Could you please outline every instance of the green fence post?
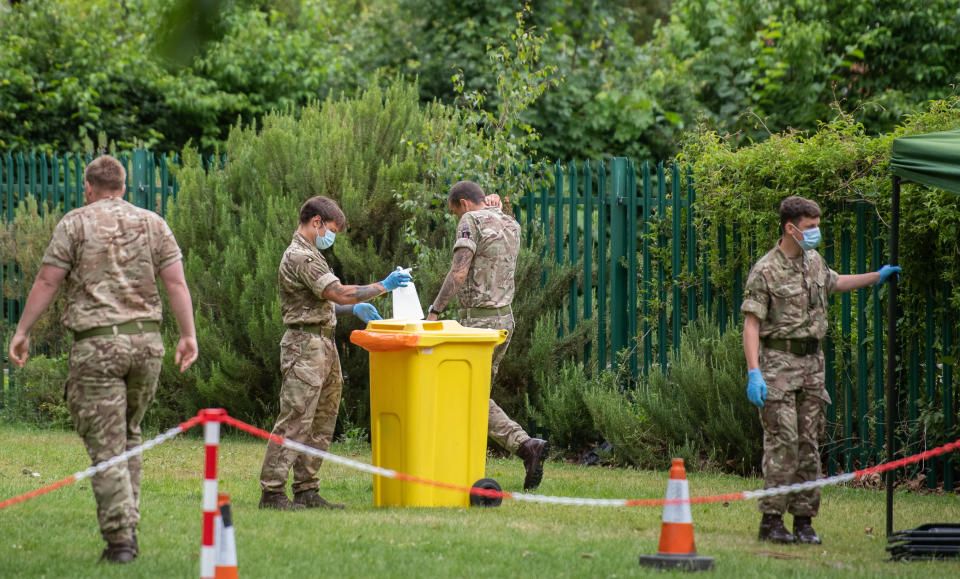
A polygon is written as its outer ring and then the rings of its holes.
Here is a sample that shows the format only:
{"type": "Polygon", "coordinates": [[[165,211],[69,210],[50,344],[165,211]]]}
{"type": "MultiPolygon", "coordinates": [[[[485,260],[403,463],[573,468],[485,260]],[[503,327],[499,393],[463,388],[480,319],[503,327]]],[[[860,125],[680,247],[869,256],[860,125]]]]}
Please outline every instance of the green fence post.
{"type": "Polygon", "coordinates": [[[733,283],[733,292],[731,298],[731,319],[734,327],[739,326],[739,316],[743,293],[742,265],[743,261],[742,240],[739,224],[734,224],[732,235],[732,241],[733,245],[737,250],[734,258],[733,283]]]}
{"type": "Polygon", "coordinates": [[[682,274],[682,267],[681,254],[683,237],[681,227],[681,179],[678,166],[674,164],[671,170],[672,231],[671,241],[672,251],[671,275],[672,295],[671,311],[672,319],[672,348],[676,356],[679,354],[679,345],[683,307],[681,300],[680,278],[682,274]]]}
{"type": "MultiPolygon", "coordinates": [[[[874,341],[873,345],[874,359],[874,406],[876,410],[876,421],[874,437],[876,451],[880,450],[886,438],[885,397],[884,362],[885,333],[883,319],[884,312],[883,301],[880,296],[880,286],[874,285],[872,292],[873,298],[873,325],[874,341]]],[[[887,238],[887,233],[882,225],[878,216],[873,211],[873,219],[872,264],[875,271],[882,264],[884,243],[887,238]]],[[[888,452],[888,458],[893,458],[888,452]]]]}
{"type": "MultiPolygon", "coordinates": [[[[843,444],[844,462],[846,471],[852,471],[854,466],[852,449],[853,427],[853,392],[848,373],[843,371],[841,381],[844,394],[844,432],[843,444]]],[[[845,227],[841,232],[841,274],[846,275],[850,274],[851,235],[849,229],[845,227]]],[[[841,298],[841,326],[842,336],[847,337],[851,335],[851,299],[850,292],[843,292],[841,298]]],[[[850,349],[845,342],[842,348],[842,362],[844,369],[849,366],[851,354],[850,349]]]]}
{"type": "MultiPolygon", "coordinates": [[[[937,369],[935,356],[936,326],[934,309],[936,301],[936,296],[932,287],[928,285],[926,289],[925,310],[925,365],[926,369],[925,380],[925,399],[929,407],[935,398],[936,390],[937,369]]],[[[926,480],[928,490],[937,488],[935,461],[931,460],[926,462],[926,480]]]]}
{"type": "MultiPolygon", "coordinates": [[[[950,360],[954,354],[953,345],[953,334],[955,330],[950,299],[952,291],[951,284],[944,282],[943,287],[944,299],[943,322],[943,352],[946,358],[943,363],[942,398],[942,409],[944,421],[944,431],[946,438],[941,444],[954,441],[954,422],[952,376],[953,364],[950,360]]],[[[953,490],[953,468],[950,454],[942,457],[939,462],[943,465],[943,489],[953,490]]]]}
{"type": "MultiPolygon", "coordinates": [[[[577,261],[577,253],[579,249],[577,230],[579,223],[578,214],[579,203],[577,192],[579,181],[576,165],[576,161],[572,161],[569,166],[568,182],[569,202],[568,258],[571,265],[575,265],[577,261]]],[[[578,301],[577,297],[578,281],[576,276],[570,281],[569,294],[569,329],[571,333],[576,329],[578,318],[578,301]]]]}
{"type": "MultiPolygon", "coordinates": [[[[868,292],[866,288],[859,288],[857,292],[857,344],[858,362],[857,385],[858,428],[860,441],[859,448],[859,462],[861,466],[866,465],[871,455],[872,446],[870,428],[867,420],[869,396],[867,380],[868,376],[866,339],[867,331],[867,314],[866,303],[868,292]]],[[[856,269],[857,273],[866,271],[865,222],[864,204],[859,203],[855,205],[856,228],[856,269]]]]}
{"type": "MultiPolygon", "coordinates": [[[[667,354],[667,340],[668,326],[667,321],[666,274],[664,265],[661,258],[657,264],[658,298],[660,309],[658,316],[658,334],[657,338],[658,348],[658,355],[661,367],[665,373],[668,365],[667,354]]],[[[659,161],[657,167],[657,209],[658,233],[657,246],[659,255],[664,255],[667,241],[664,229],[667,223],[666,218],[666,180],[663,162],[659,161]]]]}
{"type": "Polygon", "coordinates": [[[698,315],[697,300],[697,291],[695,286],[692,282],[697,270],[697,239],[695,227],[695,189],[691,169],[687,168],[686,174],[687,184],[686,214],[687,272],[691,284],[687,291],[687,319],[692,322],[696,320],[698,315]]]}
{"type": "Polygon", "coordinates": [[[627,306],[627,324],[628,346],[630,350],[630,362],[631,378],[637,380],[639,376],[638,351],[638,298],[637,281],[638,277],[637,250],[637,197],[636,170],[632,161],[628,161],[627,165],[626,184],[625,194],[627,198],[627,226],[626,230],[627,240],[627,306]]]}
{"type": "MultiPolygon", "coordinates": [[[[717,227],[719,263],[722,270],[726,267],[727,258],[726,227],[724,223],[720,223],[717,227]]],[[[717,317],[721,335],[726,332],[727,315],[727,301],[725,296],[722,292],[718,295],[717,302],[717,317]]]]}
{"type": "Polygon", "coordinates": [[[625,266],[627,254],[626,239],[627,212],[625,207],[627,180],[627,159],[616,156],[613,160],[612,171],[612,187],[610,199],[610,218],[611,254],[610,258],[611,300],[610,340],[611,344],[611,356],[614,357],[628,345],[627,325],[629,311],[627,300],[627,272],[625,266]],[[620,315],[622,311],[628,315],[620,315]]]}
{"type": "Polygon", "coordinates": [[[598,209],[598,229],[597,233],[598,247],[598,273],[597,296],[598,318],[598,367],[600,372],[605,371],[607,366],[607,352],[608,340],[607,336],[608,322],[608,289],[607,291],[609,281],[608,260],[609,253],[608,249],[609,227],[608,216],[609,196],[607,188],[607,170],[604,162],[600,160],[597,173],[598,209]]]}
{"type": "Polygon", "coordinates": [[[131,194],[133,204],[141,208],[148,208],[146,203],[148,178],[147,161],[147,151],[140,149],[132,151],[130,173],[128,176],[129,183],[128,187],[132,189],[131,194]]]}
{"type": "MultiPolygon", "coordinates": [[[[835,344],[830,332],[828,332],[824,341],[825,373],[825,385],[831,402],[827,407],[827,422],[829,426],[826,433],[825,451],[827,455],[827,469],[830,476],[836,475],[838,470],[836,432],[838,399],[836,389],[835,344]]],[[[835,269],[834,263],[836,248],[834,243],[833,232],[832,228],[827,228],[824,237],[824,256],[829,268],[835,269]]],[[[831,293],[828,297],[828,307],[832,307],[834,303],[834,297],[831,293]]]]}
{"type": "MultiPolygon", "coordinates": [[[[583,258],[584,264],[583,285],[583,307],[584,321],[592,320],[592,304],[591,297],[594,290],[592,265],[593,251],[593,194],[590,161],[586,160],[584,166],[583,173],[584,221],[584,245],[583,258]]],[[[585,366],[589,371],[591,358],[591,344],[589,340],[584,346],[584,356],[585,366]]]]}
{"type": "Polygon", "coordinates": [[[642,167],[642,229],[641,233],[642,261],[642,313],[643,321],[642,325],[643,345],[643,374],[647,375],[653,359],[652,348],[652,332],[650,310],[650,303],[653,291],[652,268],[650,245],[652,197],[652,187],[649,163],[645,161],[642,167]]]}

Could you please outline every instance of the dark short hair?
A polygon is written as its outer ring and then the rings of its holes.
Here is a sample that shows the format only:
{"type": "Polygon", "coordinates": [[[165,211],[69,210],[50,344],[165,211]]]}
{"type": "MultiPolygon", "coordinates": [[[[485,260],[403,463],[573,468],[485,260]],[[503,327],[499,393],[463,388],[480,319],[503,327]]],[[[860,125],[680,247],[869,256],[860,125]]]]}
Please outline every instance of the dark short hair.
{"type": "Polygon", "coordinates": [[[790,196],[782,200],[779,207],[780,225],[781,232],[783,233],[786,223],[790,222],[795,224],[803,218],[819,218],[822,214],[820,207],[815,201],[798,196],[790,196]]]}
{"type": "Polygon", "coordinates": [[[454,205],[461,200],[465,199],[474,204],[481,204],[484,202],[485,194],[482,188],[474,182],[470,181],[459,181],[450,188],[448,196],[448,205],[454,205]]]}
{"type": "Polygon", "coordinates": [[[113,192],[122,190],[126,180],[126,171],[122,163],[114,157],[107,155],[103,155],[95,159],[88,164],[84,171],[84,180],[90,184],[96,191],[109,191],[113,192]]]}
{"type": "Polygon", "coordinates": [[[301,207],[299,215],[299,220],[301,225],[308,224],[315,216],[320,216],[324,222],[329,221],[334,221],[337,225],[339,229],[343,230],[346,226],[346,216],[336,202],[329,198],[324,196],[314,196],[306,201],[301,207]]]}

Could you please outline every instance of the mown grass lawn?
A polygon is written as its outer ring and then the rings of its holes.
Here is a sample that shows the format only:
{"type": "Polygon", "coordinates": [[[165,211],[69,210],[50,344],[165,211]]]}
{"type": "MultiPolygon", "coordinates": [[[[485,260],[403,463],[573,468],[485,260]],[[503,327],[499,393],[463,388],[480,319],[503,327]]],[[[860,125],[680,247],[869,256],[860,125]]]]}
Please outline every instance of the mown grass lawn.
{"type": "MultiPolygon", "coordinates": [[[[286,513],[258,510],[258,476],[265,443],[225,429],[220,462],[220,488],[231,495],[241,577],[624,577],[660,575],[637,565],[638,555],[656,553],[662,508],[597,508],[552,506],[508,501],[496,509],[373,508],[371,477],[329,463],[322,466],[322,495],[347,503],[347,510],[286,513]]],[[[203,443],[196,435],[178,438],[145,454],[140,534],[141,556],[131,565],[120,567],[95,564],[103,545],[96,525],[95,504],[88,480],[0,511],[0,577],[194,577],[199,576],[203,443]]],[[[873,577],[884,575],[921,578],[960,576],[960,562],[886,562],[884,493],[878,490],[825,488],[821,515],[815,522],[824,546],[777,546],[759,543],[755,537],[759,515],[754,501],[692,506],[698,553],[716,558],[716,577],[873,577]]],[[[88,467],[80,439],[73,433],[0,426],[0,500],[18,495],[88,467]]],[[[580,466],[550,462],[539,493],[565,496],[663,498],[668,473],[580,466]]],[[[896,495],[896,528],[911,528],[926,522],[960,522],[960,496],[915,494],[896,495]]],[[[691,494],[698,496],[760,488],[760,480],[689,472],[691,494]]],[[[520,490],[523,472],[519,459],[487,460],[487,473],[509,490],[520,490]]],[[[330,450],[369,462],[369,449],[339,442],[330,450]]]]}

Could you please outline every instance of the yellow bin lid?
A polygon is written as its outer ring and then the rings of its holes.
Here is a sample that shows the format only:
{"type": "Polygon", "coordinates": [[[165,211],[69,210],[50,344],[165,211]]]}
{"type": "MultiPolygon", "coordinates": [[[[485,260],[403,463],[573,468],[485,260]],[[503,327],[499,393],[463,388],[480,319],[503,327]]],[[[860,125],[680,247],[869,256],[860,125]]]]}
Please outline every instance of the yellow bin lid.
{"type": "Polygon", "coordinates": [[[354,330],[349,338],[351,342],[369,351],[393,351],[416,347],[431,347],[446,343],[488,343],[495,346],[504,342],[508,334],[507,330],[464,327],[454,320],[442,320],[434,321],[399,319],[369,321],[366,330],[354,330]]]}

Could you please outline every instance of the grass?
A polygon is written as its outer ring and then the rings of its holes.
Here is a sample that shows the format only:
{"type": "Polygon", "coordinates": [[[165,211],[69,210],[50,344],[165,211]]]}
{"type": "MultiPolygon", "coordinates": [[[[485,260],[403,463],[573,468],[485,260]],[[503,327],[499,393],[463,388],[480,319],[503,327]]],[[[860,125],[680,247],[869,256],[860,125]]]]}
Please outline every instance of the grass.
{"type": "MultiPolygon", "coordinates": [[[[661,576],[638,566],[637,556],[657,552],[662,508],[596,508],[551,506],[508,501],[497,509],[414,508],[373,508],[371,477],[328,463],[321,468],[321,494],[347,503],[347,510],[286,513],[258,510],[258,477],[265,444],[227,429],[221,447],[220,488],[231,495],[241,577],[319,576],[372,577],[616,577],[661,576]]],[[[95,564],[102,548],[89,481],[84,481],[0,511],[0,577],[195,577],[199,575],[203,444],[198,435],[175,439],[145,454],[140,531],[141,557],[128,567],[95,564]]],[[[960,562],[887,562],[884,548],[885,500],[882,491],[831,487],[824,490],[821,514],[815,521],[823,546],[779,546],[760,543],[755,538],[759,517],[755,500],[692,506],[698,553],[716,558],[716,577],[874,577],[882,574],[919,578],[960,576],[960,562]]],[[[88,467],[81,442],[74,433],[0,426],[0,500],[18,495],[88,467]]],[[[663,498],[667,473],[579,466],[550,462],[539,493],[565,496],[663,498]]],[[[899,494],[895,497],[896,528],[911,528],[926,522],[960,521],[960,496],[899,494]]],[[[760,488],[760,480],[713,474],[688,473],[692,495],[699,496],[760,488]]],[[[523,472],[519,459],[487,459],[487,473],[509,490],[520,489],[523,472]]],[[[330,450],[369,462],[369,447],[338,442],[330,450]]]]}

